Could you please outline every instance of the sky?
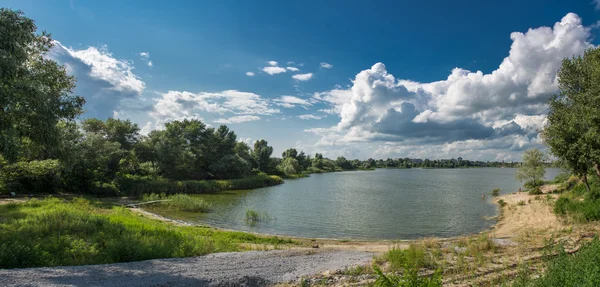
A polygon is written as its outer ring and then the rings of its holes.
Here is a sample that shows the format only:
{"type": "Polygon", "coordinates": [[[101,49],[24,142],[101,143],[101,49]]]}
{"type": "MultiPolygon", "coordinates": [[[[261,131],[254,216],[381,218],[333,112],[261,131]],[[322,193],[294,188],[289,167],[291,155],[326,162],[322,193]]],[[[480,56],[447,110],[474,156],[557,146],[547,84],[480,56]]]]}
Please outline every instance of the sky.
{"type": "Polygon", "coordinates": [[[22,11],[36,22],[39,30],[50,32],[56,42],[48,56],[66,67],[68,73],[78,78],[75,93],[87,99],[83,117],[132,119],[145,135],[172,120],[199,119],[214,127],[225,124],[236,132],[240,140],[250,143],[265,138],[274,148],[276,155],[291,147],[310,153],[321,152],[327,157],[368,158],[404,157],[437,159],[461,157],[474,160],[520,160],[523,150],[544,147],[539,132],[545,124],[548,98],[558,91],[557,71],[563,58],[578,55],[599,44],[600,0],[462,1],[276,1],[78,1],[6,1],[0,0],[0,6],[22,11]]]}

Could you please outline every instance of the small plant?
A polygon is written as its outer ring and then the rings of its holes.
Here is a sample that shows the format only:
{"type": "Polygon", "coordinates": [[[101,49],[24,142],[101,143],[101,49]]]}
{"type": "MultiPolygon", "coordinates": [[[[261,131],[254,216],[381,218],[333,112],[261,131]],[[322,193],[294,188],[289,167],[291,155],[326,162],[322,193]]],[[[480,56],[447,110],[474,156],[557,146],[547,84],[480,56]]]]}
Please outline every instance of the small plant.
{"type": "Polygon", "coordinates": [[[496,188],[492,190],[492,196],[496,197],[499,196],[500,192],[500,188],[496,188]]]}
{"type": "Polygon", "coordinates": [[[537,186],[529,190],[529,195],[538,195],[543,194],[543,193],[540,188],[541,187],[537,186]]]}
{"type": "Polygon", "coordinates": [[[255,224],[259,222],[265,222],[274,219],[265,212],[260,212],[256,210],[250,209],[246,209],[245,218],[246,222],[251,225],[255,224]]]}
{"type": "Polygon", "coordinates": [[[498,199],[498,204],[502,207],[506,206],[507,203],[502,199],[500,199],[499,201],[498,199]]]}
{"type": "Polygon", "coordinates": [[[524,206],[525,204],[526,203],[522,200],[521,200],[516,204],[519,206],[524,206]]]}

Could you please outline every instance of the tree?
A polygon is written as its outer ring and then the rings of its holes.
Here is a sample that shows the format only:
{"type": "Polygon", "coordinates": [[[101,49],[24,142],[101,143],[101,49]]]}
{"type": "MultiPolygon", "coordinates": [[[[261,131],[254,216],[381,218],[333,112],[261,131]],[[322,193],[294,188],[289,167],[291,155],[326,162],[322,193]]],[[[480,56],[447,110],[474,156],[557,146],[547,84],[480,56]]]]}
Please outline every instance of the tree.
{"type": "Polygon", "coordinates": [[[289,157],[294,158],[296,159],[298,154],[297,150],[294,148],[290,148],[286,150],[282,153],[282,158],[284,159],[289,157]]]}
{"type": "Polygon", "coordinates": [[[287,175],[292,175],[299,174],[301,171],[301,167],[299,163],[295,158],[291,157],[287,157],[283,159],[283,161],[276,167],[287,175]]]}
{"type": "Polygon", "coordinates": [[[1,8],[0,13],[0,67],[0,123],[0,154],[10,162],[15,162],[26,147],[23,142],[31,142],[39,151],[34,159],[46,159],[55,155],[58,144],[60,131],[57,125],[60,121],[74,121],[82,112],[82,107],[85,101],[82,97],[75,96],[70,93],[75,85],[75,79],[67,74],[64,67],[44,56],[53,47],[53,41],[50,35],[44,32],[37,34],[34,21],[24,16],[23,13],[1,8]]]}
{"type": "Polygon", "coordinates": [[[271,154],[273,153],[273,147],[269,146],[267,140],[262,139],[255,142],[254,147],[252,154],[257,163],[257,167],[260,171],[265,172],[269,172],[271,154]]]}
{"type": "Polygon", "coordinates": [[[544,139],[553,153],[575,173],[582,176],[588,190],[587,175],[589,169],[595,168],[597,177],[600,177],[600,49],[594,48],[585,51],[583,56],[564,59],[558,73],[559,93],[552,98],[549,103],[550,109],[548,117],[548,124],[543,132],[544,139]]]}
{"type": "Polygon", "coordinates": [[[545,156],[539,149],[535,148],[530,150],[525,151],[523,157],[521,166],[517,171],[515,175],[517,180],[521,181],[525,181],[529,180],[533,183],[533,187],[539,185],[545,174],[545,170],[544,166],[545,156]]]}

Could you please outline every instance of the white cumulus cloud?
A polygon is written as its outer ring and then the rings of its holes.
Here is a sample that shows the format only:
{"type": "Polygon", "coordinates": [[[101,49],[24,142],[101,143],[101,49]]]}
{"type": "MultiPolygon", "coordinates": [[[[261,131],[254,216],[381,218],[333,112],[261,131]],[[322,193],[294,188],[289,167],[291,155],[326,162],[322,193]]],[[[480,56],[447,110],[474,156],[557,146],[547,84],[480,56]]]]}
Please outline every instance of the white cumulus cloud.
{"type": "Polygon", "coordinates": [[[272,66],[266,67],[265,67],[261,70],[270,75],[274,75],[287,72],[286,71],[286,69],[281,67],[272,66]]]}
{"type": "Polygon", "coordinates": [[[300,81],[306,81],[310,80],[313,76],[313,73],[307,73],[305,74],[297,74],[292,76],[293,79],[300,81]]]}
{"type": "Polygon", "coordinates": [[[255,75],[255,73],[253,72],[246,72],[246,76],[250,76],[251,77],[255,75]]]}
{"type": "Polygon", "coordinates": [[[321,62],[320,65],[321,68],[329,69],[333,68],[333,65],[330,64],[325,62],[321,62]]]}
{"type": "Polygon", "coordinates": [[[225,124],[240,123],[260,120],[260,117],[253,115],[244,115],[240,116],[235,116],[228,118],[221,118],[213,121],[216,123],[225,124]]]}

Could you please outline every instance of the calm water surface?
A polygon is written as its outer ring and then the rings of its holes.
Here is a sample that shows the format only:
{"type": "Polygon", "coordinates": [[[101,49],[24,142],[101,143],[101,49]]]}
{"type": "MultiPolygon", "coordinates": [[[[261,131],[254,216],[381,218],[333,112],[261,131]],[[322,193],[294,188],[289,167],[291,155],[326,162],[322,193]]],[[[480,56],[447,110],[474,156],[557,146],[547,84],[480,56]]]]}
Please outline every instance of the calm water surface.
{"type": "MultiPolygon", "coordinates": [[[[364,171],[316,174],[308,178],[287,181],[283,185],[247,191],[230,191],[217,194],[197,195],[213,204],[212,212],[203,214],[157,211],[163,215],[223,228],[263,233],[313,238],[363,239],[412,239],[431,236],[449,237],[482,231],[495,223],[491,218],[497,214],[497,207],[491,203],[490,190],[500,188],[502,194],[516,191],[522,185],[514,179],[515,168],[477,168],[473,169],[378,169],[374,171],[364,171]],[[250,227],[245,221],[245,212],[248,207],[266,213],[275,218],[269,222],[262,222],[250,227]],[[480,197],[486,193],[486,200],[480,197]]],[[[546,178],[551,179],[559,173],[560,169],[547,169],[546,178]]]]}

